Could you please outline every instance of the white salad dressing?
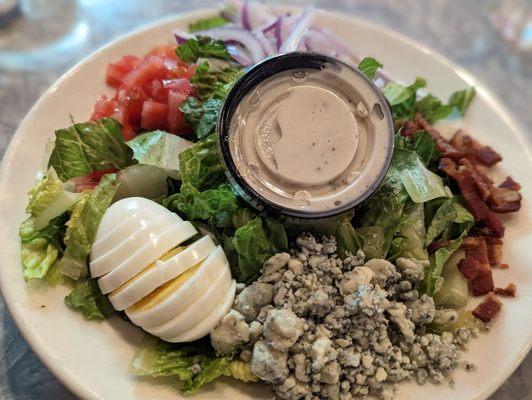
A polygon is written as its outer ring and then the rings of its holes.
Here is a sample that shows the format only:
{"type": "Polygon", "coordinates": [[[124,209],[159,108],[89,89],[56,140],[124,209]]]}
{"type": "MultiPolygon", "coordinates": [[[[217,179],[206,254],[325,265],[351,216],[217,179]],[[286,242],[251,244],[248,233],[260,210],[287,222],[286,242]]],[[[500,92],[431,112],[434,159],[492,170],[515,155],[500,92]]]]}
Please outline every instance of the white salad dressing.
{"type": "Polygon", "coordinates": [[[349,209],[369,195],[378,185],[388,167],[393,145],[393,126],[384,100],[376,88],[347,64],[324,63],[321,68],[305,68],[289,69],[269,76],[247,91],[231,113],[228,134],[222,147],[226,161],[230,158],[228,165],[237,171],[231,171],[230,179],[243,196],[259,207],[265,203],[278,211],[294,216],[315,217],[334,214],[349,209]]]}

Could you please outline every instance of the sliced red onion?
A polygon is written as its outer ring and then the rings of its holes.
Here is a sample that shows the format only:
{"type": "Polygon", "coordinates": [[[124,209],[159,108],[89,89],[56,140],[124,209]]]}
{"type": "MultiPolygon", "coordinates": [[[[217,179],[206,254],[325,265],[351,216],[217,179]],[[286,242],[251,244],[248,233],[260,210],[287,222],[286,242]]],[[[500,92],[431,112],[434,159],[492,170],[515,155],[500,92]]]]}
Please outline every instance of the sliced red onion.
{"type": "Polygon", "coordinates": [[[225,17],[237,25],[242,26],[242,9],[245,1],[239,0],[226,0],[222,5],[221,13],[225,17]]]}
{"type": "Polygon", "coordinates": [[[252,65],[254,64],[252,60],[245,55],[243,54],[243,50],[238,48],[236,45],[228,45],[227,48],[229,53],[234,60],[240,64],[247,67],[252,65]]]}
{"type": "Polygon", "coordinates": [[[195,32],[195,35],[200,36],[208,36],[212,38],[221,40],[225,42],[236,42],[242,45],[249,53],[253,62],[256,63],[265,58],[266,54],[259,40],[249,31],[239,28],[222,27],[201,31],[195,32]]]}
{"type": "Polygon", "coordinates": [[[251,30],[251,26],[249,20],[249,2],[250,1],[246,0],[243,5],[241,11],[241,15],[242,27],[247,30],[251,30]]]}
{"type": "Polygon", "coordinates": [[[303,12],[303,14],[288,37],[282,44],[279,50],[279,53],[283,53],[295,51],[297,50],[301,42],[308,31],[313,20],[315,11],[310,9],[303,12]]]}
{"type": "Polygon", "coordinates": [[[186,43],[189,40],[195,38],[195,35],[186,32],[178,31],[174,31],[174,36],[176,40],[179,45],[186,43]]]}
{"type": "Polygon", "coordinates": [[[266,54],[267,55],[271,55],[277,53],[277,49],[261,30],[260,30],[252,32],[254,35],[261,44],[263,49],[266,54]]]}

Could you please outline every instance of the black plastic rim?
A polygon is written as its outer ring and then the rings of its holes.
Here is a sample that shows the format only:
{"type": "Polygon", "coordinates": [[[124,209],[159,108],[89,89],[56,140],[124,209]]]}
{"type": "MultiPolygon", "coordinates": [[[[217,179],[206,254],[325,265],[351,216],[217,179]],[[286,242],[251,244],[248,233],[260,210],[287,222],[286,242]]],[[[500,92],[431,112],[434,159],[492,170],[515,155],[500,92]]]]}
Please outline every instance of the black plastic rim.
{"type": "Polygon", "coordinates": [[[230,182],[237,185],[260,208],[287,216],[304,219],[321,219],[336,216],[351,210],[369,197],[381,184],[389,168],[393,152],[394,138],[392,114],[388,103],[378,88],[361,72],[350,64],[326,55],[308,52],[292,52],[270,57],[250,68],[233,86],[225,100],[216,126],[220,136],[219,140],[222,159],[226,166],[226,174],[230,182]],[[380,100],[383,110],[384,116],[392,130],[389,136],[389,150],[386,155],[385,166],[373,184],[359,197],[351,202],[329,211],[315,212],[301,211],[279,205],[270,201],[258,193],[247,183],[239,172],[231,156],[229,145],[229,138],[231,121],[236,108],[248,93],[263,81],[279,73],[289,70],[303,68],[321,70],[325,64],[333,64],[345,66],[364,79],[372,89],[380,100]]]}

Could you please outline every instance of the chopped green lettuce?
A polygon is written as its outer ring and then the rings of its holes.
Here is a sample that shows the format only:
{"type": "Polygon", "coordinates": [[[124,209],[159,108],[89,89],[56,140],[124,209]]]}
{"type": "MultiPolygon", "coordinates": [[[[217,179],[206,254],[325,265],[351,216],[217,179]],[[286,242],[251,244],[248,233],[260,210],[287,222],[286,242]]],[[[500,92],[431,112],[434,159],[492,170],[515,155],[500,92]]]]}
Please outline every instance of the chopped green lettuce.
{"type": "Polygon", "coordinates": [[[223,373],[224,376],[228,376],[241,381],[246,382],[258,382],[259,378],[251,372],[251,368],[249,363],[238,360],[231,360],[227,366],[223,373]]]}
{"type": "Polygon", "coordinates": [[[179,168],[179,160],[177,155],[192,145],[193,143],[176,135],[171,134],[163,131],[157,130],[158,131],[149,132],[141,134],[126,143],[133,150],[133,158],[140,164],[144,164],[162,168],[172,179],[181,179],[179,168]]]}
{"type": "Polygon", "coordinates": [[[175,376],[184,381],[181,389],[184,394],[193,394],[203,385],[224,374],[231,360],[232,356],[217,357],[207,340],[203,339],[192,343],[176,344],[167,343],[148,334],[144,339],[133,360],[130,369],[134,375],[155,377],[168,376],[175,376]],[[191,367],[198,365],[198,372],[194,371],[191,367]]]}
{"type": "Polygon", "coordinates": [[[191,77],[190,81],[196,87],[200,100],[205,100],[213,98],[225,99],[229,91],[237,79],[243,74],[243,70],[238,68],[226,68],[219,70],[210,68],[208,62],[205,62],[196,68],[195,74],[191,77]]]}
{"type": "Polygon", "coordinates": [[[230,22],[229,20],[222,16],[216,16],[208,18],[200,19],[193,23],[189,24],[189,31],[191,32],[211,29],[217,27],[223,26],[230,22]]]}
{"type": "Polygon", "coordinates": [[[70,219],[67,223],[67,228],[64,240],[66,247],[63,257],[58,261],[58,267],[63,274],[75,280],[79,278],[87,275],[87,257],[91,251],[91,247],[95,237],[97,229],[104,213],[111,203],[117,191],[117,186],[111,176],[105,175],[101,180],[98,186],[91,191],[86,192],[82,198],[75,206],[72,212],[70,219]]]}
{"type": "Polygon", "coordinates": [[[22,223],[19,230],[19,234],[21,241],[21,260],[24,270],[23,275],[25,280],[36,279],[41,279],[45,278],[58,259],[64,246],[61,239],[64,235],[65,227],[64,225],[67,219],[67,214],[52,219],[48,226],[39,231],[35,227],[35,221],[31,217],[22,223]]]}
{"type": "Polygon", "coordinates": [[[32,189],[29,193],[29,203],[27,207],[27,211],[34,219],[34,226],[36,230],[40,230],[46,227],[51,220],[61,215],[72,208],[75,203],[80,199],[81,194],[67,191],[64,184],[59,178],[52,167],[47,172],[32,189]]]}
{"type": "Polygon", "coordinates": [[[391,252],[394,258],[400,257],[413,258],[420,260],[428,260],[428,254],[425,245],[426,232],[425,227],[424,205],[420,203],[408,203],[405,206],[396,237],[393,239],[392,244],[391,252]]]}
{"type": "Polygon", "coordinates": [[[430,266],[425,271],[424,279],[421,283],[420,287],[420,291],[429,295],[429,296],[433,296],[436,291],[442,283],[441,275],[445,264],[449,259],[458,249],[461,246],[462,240],[465,235],[465,233],[457,239],[453,241],[445,247],[436,250],[430,257],[430,266]]]}
{"type": "Polygon", "coordinates": [[[212,98],[203,102],[193,97],[189,97],[180,107],[180,109],[183,113],[186,120],[196,135],[197,139],[202,139],[215,131],[217,121],[223,105],[223,100],[218,98],[212,98]]]}
{"type": "Polygon", "coordinates": [[[75,282],[73,291],[65,297],[65,304],[74,311],[78,311],[82,313],[85,319],[89,320],[98,319],[102,320],[107,318],[115,312],[115,311],[108,299],[101,292],[95,279],[81,279],[75,282]]]}
{"type": "Polygon", "coordinates": [[[457,225],[457,229],[454,230],[454,232],[458,235],[465,231],[467,232],[474,224],[474,218],[465,207],[461,205],[456,197],[445,200],[437,209],[432,218],[427,230],[426,245],[428,245],[441,235],[444,240],[452,239],[453,233],[453,225],[457,225]]]}
{"type": "Polygon", "coordinates": [[[220,184],[226,181],[224,168],[220,160],[218,146],[218,139],[217,135],[212,135],[199,141],[179,154],[180,169],[183,182],[191,184],[200,191],[216,187],[220,184]]]}
{"type": "Polygon", "coordinates": [[[336,228],[334,235],[337,241],[337,251],[340,258],[344,259],[350,254],[355,255],[360,247],[358,238],[357,233],[350,220],[349,216],[346,216],[341,219],[336,228]]]}
{"type": "Polygon", "coordinates": [[[260,270],[264,262],[271,256],[288,248],[288,240],[283,225],[276,220],[269,218],[264,218],[259,216],[236,230],[233,240],[233,245],[238,255],[239,276],[236,277],[242,282],[250,282],[256,279],[260,274],[260,270]]]}
{"type": "Polygon", "coordinates": [[[104,118],[99,121],[75,124],[69,128],[61,129],[55,132],[56,136],[55,146],[52,152],[49,162],[49,167],[53,167],[62,181],[66,181],[72,178],[85,175],[94,171],[123,168],[132,164],[131,150],[124,142],[121,132],[121,126],[116,120],[109,118],[104,118]]]}
{"type": "Polygon", "coordinates": [[[187,63],[192,63],[197,61],[201,57],[209,58],[230,59],[231,57],[224,43],[220,40],[213,39],[205,36],[201,36],[189,40],[185,43],[180,45],[176,48],[176,55],[183,61],[187,63]]]}
{"type": "Polygon", "coordinates": [[[399,177],[410,198],[416,203],[421,203],[426,202],[435,198],[451,196],[450,190],[444,186],[442,178],[429,170],[428,170],[415,152],[400,148],[394,150],[392,162],[393,165],[399,173],[399,177]]]}
{"type": "Polygon", "coordinates": [[[368,226],[362,227],[356,229],[357,236],[360,243],[360,247],[367,259],[378,258],[384,258],[388,251],[389,246],[386,241],[389,240],[381,226],[368,226]]]}
{"type": "Polygon", "coordinates": [[[461,116],[464,116],[474,97],[476,93],[475,87],[469,87],[469,88],[459,91],[454,92],[449,99],[449,104],[453,106],[457,110],[461,116]]]}
{"type": "Polygon", "coordinates": [[[383,67],[384,66],[375,59],[371,57],[366,57],[359,63],[358,68],[367,78],[371,80],[375,79],[376,73],[378,69],[383,67]]]}
{"type": "Polygon", "coordinates": [[[214,226],[221,227],[228,227],[226,222],[229,218],[229,225],[232,225],[232,216],[238,208],[237,199],[231,190],[229,186],[224,184],[215,189],[208,189],[202,192],[198,191],[194,186],[186,182],[181,187],[181,191],[164,200],[163,205],[173,211],[179,211],[185,214],[188,220],[197,220],[210,221],[214,226]]]}

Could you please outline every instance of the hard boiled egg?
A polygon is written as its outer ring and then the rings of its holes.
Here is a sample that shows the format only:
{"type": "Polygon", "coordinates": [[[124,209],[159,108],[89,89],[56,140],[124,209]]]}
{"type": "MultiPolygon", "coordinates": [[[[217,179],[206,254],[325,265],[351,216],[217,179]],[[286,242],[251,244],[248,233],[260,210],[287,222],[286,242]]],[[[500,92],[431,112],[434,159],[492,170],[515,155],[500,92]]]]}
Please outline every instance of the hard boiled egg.
{"type": "Polygon", "coordinates": [[[99,227],[91,254],[90,268],[91,276],[98,278],[98,284],[103,294],[107,294],[114,308],[119,311],[124,310],[132,322],[154,335],[171,342],[186,342],[196,340],[208,334],[227,312],[234,300],[236,283],[232,280],[228,261],[221,247],[216,245],[208,235],[189,243],[198,232],[190,222],[185,221],[156,202],[142,198],[134,197],[120,200],[112,205],[106,212],[99,227]]]}

